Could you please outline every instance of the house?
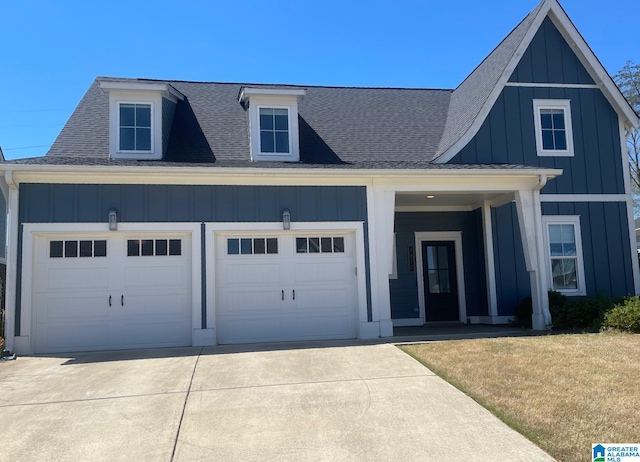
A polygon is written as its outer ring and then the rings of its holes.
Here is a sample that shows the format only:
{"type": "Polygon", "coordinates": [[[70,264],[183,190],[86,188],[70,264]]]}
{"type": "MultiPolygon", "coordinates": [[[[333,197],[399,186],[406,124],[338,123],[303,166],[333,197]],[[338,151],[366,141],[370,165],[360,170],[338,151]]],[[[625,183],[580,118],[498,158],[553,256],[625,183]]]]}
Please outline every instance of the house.
{"type": "Polygon", "coordinates": [[[0,182],[8,205],[7,344],[20,353],[325,339],[391,337],[394,327],[446,322],[506,324],[522,297],[532,295],[534,329],[544,329],[551,321],[546,293],[553,288],[570,296],[638,293],[640,275],[632,244],[635,239],[624,129],[639,126],[638,118],[556,0],[543,0],[455,90],[359,88],[168,81],[97,77],[45,157],[3,162],[0,182]]]}

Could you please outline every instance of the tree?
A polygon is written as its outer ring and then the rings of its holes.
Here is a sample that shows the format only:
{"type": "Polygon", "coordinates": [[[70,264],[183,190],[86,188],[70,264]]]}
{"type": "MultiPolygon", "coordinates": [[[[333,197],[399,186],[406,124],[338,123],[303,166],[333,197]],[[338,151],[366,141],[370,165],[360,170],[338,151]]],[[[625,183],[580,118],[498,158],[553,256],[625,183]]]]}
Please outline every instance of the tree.
{"type": "MultiPolygon", "coordinates": [[[[623,67],[614,77],[616,83],[636,113],[640,113],[640,65],[628,60],[623,67]]],[[[634,197],[634,207],[636,216],[640,215],[640,130],[632,128],[627,134],[628,154],[630,169],[632,190],[634,197]]]]}

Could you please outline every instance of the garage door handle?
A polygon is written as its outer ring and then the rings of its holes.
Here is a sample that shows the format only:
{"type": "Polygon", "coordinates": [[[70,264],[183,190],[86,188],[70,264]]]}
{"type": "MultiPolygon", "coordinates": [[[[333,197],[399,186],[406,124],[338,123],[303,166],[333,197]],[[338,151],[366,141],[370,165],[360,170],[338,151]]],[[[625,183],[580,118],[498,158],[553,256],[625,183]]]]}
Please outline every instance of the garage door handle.
{"type": "Polygon", "coordinates": [[[292,295],[293,300],[295,300],[295,290],[293,290],[292,295]]]}
{"type": "Polygon", "coordinates": [[[282,300],[284,300],[284,290],[282,290],[281,297],[282,300]]]}
{"type": "Polygon", "coordinates": [[[124,295],[121,295],[121,306],[124,306],[124,295]]]}
{"type": "Polygon", "coordinates": [[[112,297],[110,294],[108,302],[110,307],[112,306],[112,297]]]}

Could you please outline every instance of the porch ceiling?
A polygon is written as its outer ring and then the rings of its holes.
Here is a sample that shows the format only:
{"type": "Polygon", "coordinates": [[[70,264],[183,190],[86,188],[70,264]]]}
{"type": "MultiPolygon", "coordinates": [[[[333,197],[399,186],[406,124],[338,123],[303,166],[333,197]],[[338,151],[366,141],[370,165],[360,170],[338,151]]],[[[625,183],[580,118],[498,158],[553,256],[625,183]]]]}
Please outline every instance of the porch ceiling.
{"type": "Polygon", "coordinates": [[[485,201],[489,201],[494,205],[498,203],[504,203],[504,200],[513,200],[513,194],[503,192],[480,192],[476,193],[438,192],[408,192],[396,193],[395,200],[395,206],[397,210],[406,210],[414,208],[418,210],[423,209],[435,208],[444,210],[448,208],[455,210],[465,209],[472,210],[482,206],[485,201]]]}

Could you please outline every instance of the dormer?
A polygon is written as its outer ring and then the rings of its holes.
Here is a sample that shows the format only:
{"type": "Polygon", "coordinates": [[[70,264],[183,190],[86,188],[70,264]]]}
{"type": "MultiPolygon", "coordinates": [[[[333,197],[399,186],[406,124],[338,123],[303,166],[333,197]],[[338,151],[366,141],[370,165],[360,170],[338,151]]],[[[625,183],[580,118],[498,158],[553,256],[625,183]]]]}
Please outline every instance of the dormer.
{"type": "Polygon", "coordinates": [[[298,162],[300,158],[298,119],[298,100],[306,94],[305,89],[281,89],[254,87],[243,87],[240,91],[238,100],[248,112],[249,120],[249,129],[251,152],[251,160],[256,161],[271,161],[298,162]]]}
{"type": "Polygon", "coordinates": [[[162,159],[166,151],[169,134],[177,103],[184,99],[183,95],[168,83],[134,81],[100,80],[100,89],[109,94],[109,154],[111,158],[143,160],[157,160],[162,159]]]}

